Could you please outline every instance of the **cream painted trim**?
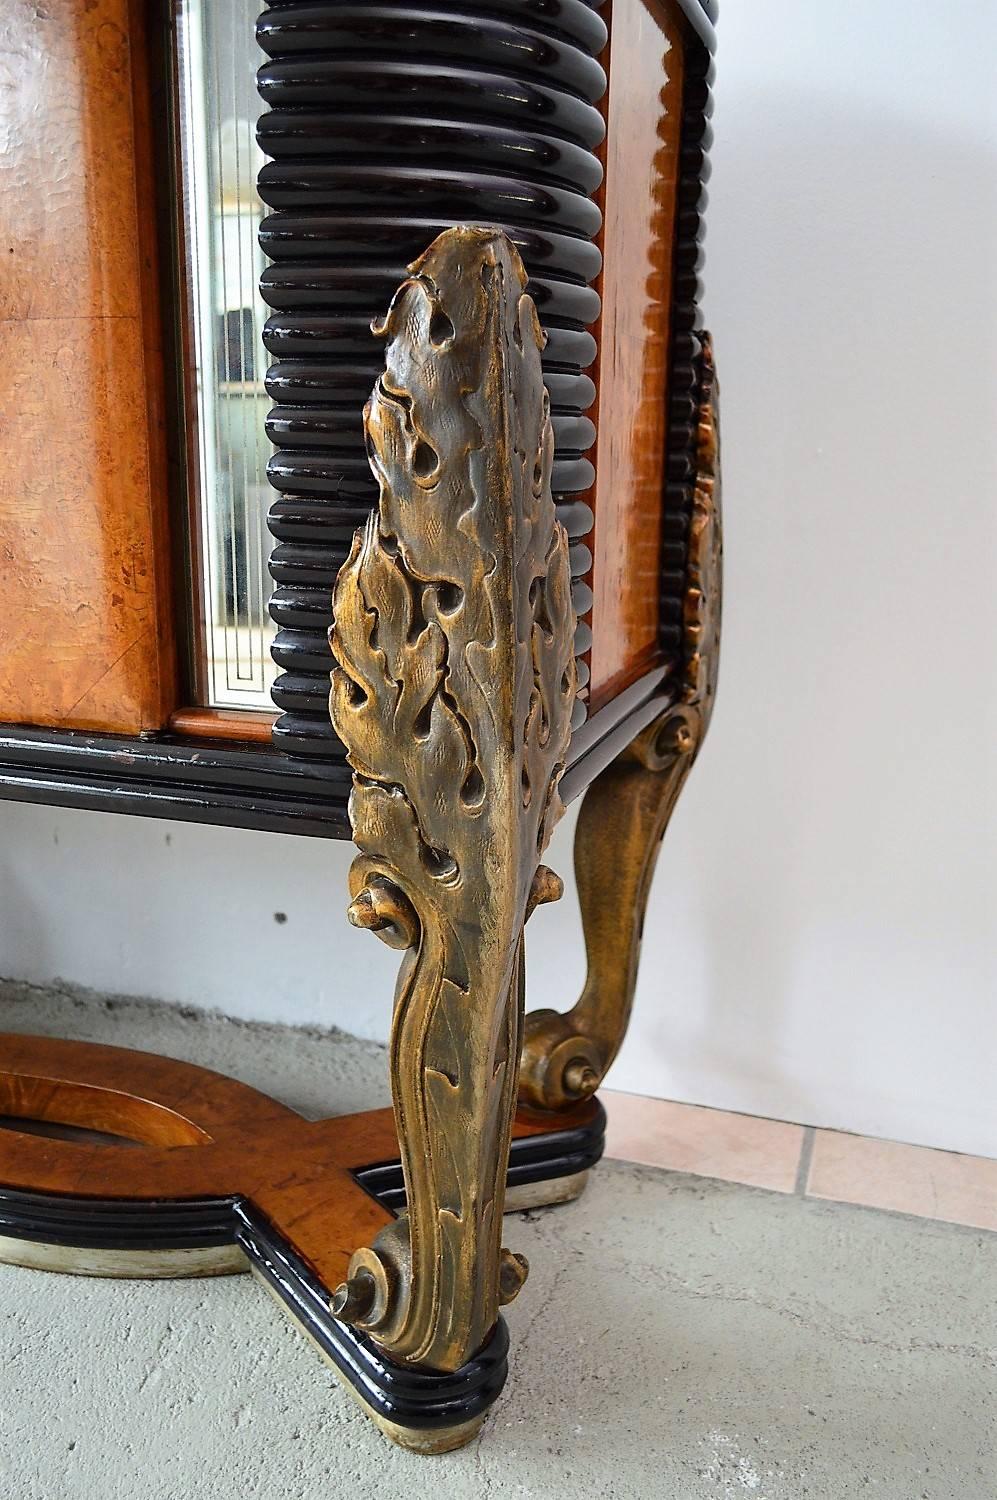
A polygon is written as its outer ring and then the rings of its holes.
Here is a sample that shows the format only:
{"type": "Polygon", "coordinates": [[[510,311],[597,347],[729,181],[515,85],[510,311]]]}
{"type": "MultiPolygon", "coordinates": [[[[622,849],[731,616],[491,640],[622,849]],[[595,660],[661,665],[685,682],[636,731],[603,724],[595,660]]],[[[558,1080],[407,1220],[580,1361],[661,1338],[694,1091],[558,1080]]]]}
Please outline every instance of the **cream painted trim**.
{"type": "Polygon", "coordinates": [[[0,1261],[32,1269],[72,1275],[126,1279],[173,1279],[241,1273],[248,1269],[248,1263],[242,1249],[234,1244],[220,1246],[157,1250],[153,1249],[131,1250],[82,1248],[49,1244],[0,1236],[0,1261]]]}
{"type": "Polygon", "coordinates": [[[577,1199],[584,1191],[588,1181],[590,1168],[577,1173],[513,1187],[506,1191],[504,1212],[509,1213],[519,1212],[566,1203],[577,1199]]]}

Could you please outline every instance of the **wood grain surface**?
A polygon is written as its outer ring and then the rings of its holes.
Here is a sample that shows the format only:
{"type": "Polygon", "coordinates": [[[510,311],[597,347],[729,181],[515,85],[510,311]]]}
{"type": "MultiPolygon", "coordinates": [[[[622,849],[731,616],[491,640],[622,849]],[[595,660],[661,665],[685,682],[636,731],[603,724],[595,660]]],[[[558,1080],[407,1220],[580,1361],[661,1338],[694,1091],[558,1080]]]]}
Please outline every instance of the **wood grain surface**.
{"type": "MultiPolygon", "coordinates": [[[[0,1187],[102,1200],[153,1201],[246,1196],[296,1249],[330,1291],[346,1276],[353,1251],[394,1219],[353,1177],[353,1170],[398,1159],[399,1147],[391,1108],[313,1122],[245,1084],[195,1065],[139,1051],[47,1038],[0,1034],[0,1116],[70,1125],[114,1134],[143,1149],[123,1149],[113,1144],[85,1144],[0,1128],[0,1187]]],[[[521,1111],[513,1132],[517,1138],[585,1124],[597,1107],[592,1103],[562,1114],[521,1111]]]]}
{"type": "Polygon", "coordinates": [[[666,392],[671,298],[671,269],[681,113],[682,45],[680,24],[668,10],[652,0],[614,0],[610,19],[605,198],[596,465],[591,674],[591,711],[595,711],[658,660],[661,521],[665,467],[666,392]]]}
{"type": "Polygon", "coordinates": [[[0,475],[0,587],[5,606],[0,623],[0,721],[130,732],[161,727],[173,702],[173,659],[167,599],[161,394],[145,57],[139,7],[124,0],[53,0],[45,6],[9,0],[0,13],[0,54],[12,86],[3,90],[4,150],[0,160],[0,431],[4,460],[0,475]]]}

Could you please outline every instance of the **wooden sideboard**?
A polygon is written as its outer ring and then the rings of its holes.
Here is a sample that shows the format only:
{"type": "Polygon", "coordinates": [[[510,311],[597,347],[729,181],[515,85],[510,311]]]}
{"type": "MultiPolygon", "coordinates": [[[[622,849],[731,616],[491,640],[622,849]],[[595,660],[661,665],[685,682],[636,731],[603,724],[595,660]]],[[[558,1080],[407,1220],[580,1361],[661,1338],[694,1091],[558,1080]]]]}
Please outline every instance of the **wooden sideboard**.
{"type": "Polygon", "coordinates": [[[7,463],[0,481],[0,580],[8,606],[0,630],[0,796],[345,837],[349,772],[327,715],[331,587],[357,526],[377,496],[364,453],[361,414],[381,357],[368,326],[410,260],[449,222],[490,222],[508,230],[524,258],[548,341],[544,359],[556,433],[555,498],[572,543],[579,690],[566,793],[579,791],[626,737],[654,716],[679,668],[694,462],[701,209],[709,139],[712,13],[700,0],[617,0],[610,5],[462,7],[460,25],[443,26],[430,9],[400,30],[403,7],[312,7],[268,6],[260,19],[262,194],[271,209],[260,236],[272,261],[263,278],[269,368],[273,557],[277,715],[233,712],[194,702],[185,661],[190,600],[183,540],[192,382],[179,237],[172,7],[153,0],[64,1],[42,10],[16,1],[1,24],[19,72],[0,193],[9,239],[3,327],[7,463]]]}
{"type": "Polygon", "coordinates": [[[178,154],[173,6],[153,0],[14,0],[0,23],[0,41],[18,65],[0,191],[9,238],[3,337],[5,463],[0,481],[0,796],[355,839],[348,917],[402,952],[388,1055],[395,1111],[314,1122],[207,1070],[109,1048],[0,1035],[0,1157],[0,1259],[91,1274],[185,1275],[252,1267],[393,1439],[424,1452],[469,1442],[505,1380],[507,1335],[498,1309],[519,1294],[529,1267],[502,1243],[502,1207],[576,1197],[602,1148],[603,1112],[593,1096],[622,1043],[633,1001],[645,908],[662,835],[711,721],[719,652],[721,547],[717,391],[711,341],[700,326],[698,273],[711,106],[713,0],[498,0],[455,7],[396,0],[272,0],[259,16],[264,273],[272,559],[276,714],[226,711],[195,699],[187,536],[196,414],[178,154]],[[588,957],[587,983],[572,1009],[524,1012],[525,922],[564,885],[541,860],[563,804],[582,794],[574,861],[588,957]],[[50,1125],[102,1131],[106,1142],[49,1140],[50,1125]]]}

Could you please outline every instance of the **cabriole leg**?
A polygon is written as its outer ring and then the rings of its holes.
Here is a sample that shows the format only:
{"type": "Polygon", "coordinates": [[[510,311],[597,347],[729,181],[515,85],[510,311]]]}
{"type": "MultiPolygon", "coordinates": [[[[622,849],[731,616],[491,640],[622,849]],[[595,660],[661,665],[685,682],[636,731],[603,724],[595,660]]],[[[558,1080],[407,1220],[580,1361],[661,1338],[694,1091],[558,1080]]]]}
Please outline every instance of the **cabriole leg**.
{"type": "Polygon", "coordinates": [[[531,906],[560,895],[560,881],[538,861],[560,810],[557,785],[567,747],[575,684],[568,544],[551,499],[552,436],[540,366],[541,332],[518,253],[498,231],[462,227],[444,233],[411,269],[379,330],[387,339],[386,369],[365,411],[370,461],[380,486],[380,503],[336,581],[332,717],[355,771],[350,813],[358,852],[351,874],[351,919],[405,952],[398,981],[390,1049],[391,1085],[408,1197],[408,1210],[356,1255],[332,1305],[339,1318],[366,1330],[393,1359],[452,1372],[480,1349],[526,1276],[525,1260],[501,1248],[503,1196],[522,1035],[522,931],[531,906]]]}
{"type": "Polygon", "coordinates": [[[660,844],[682,787],[702,743],[712,710],[717,674],[721,596],[721,526],[716,384],[710,342],[704,337],[698,414],[697,475],[693,498],[684,611],[684,657],[676,703],[651,725],[593,782],[584,799],[576,829],[575,868],[587,950],[587,978],[581,997],[568,1013],[542,1009],[526,1017],[520,1089],[523,1102],[542,1109],[562,1109],[596,1090],[622,1044],[632,1008],[646,906],[660,844]]]}

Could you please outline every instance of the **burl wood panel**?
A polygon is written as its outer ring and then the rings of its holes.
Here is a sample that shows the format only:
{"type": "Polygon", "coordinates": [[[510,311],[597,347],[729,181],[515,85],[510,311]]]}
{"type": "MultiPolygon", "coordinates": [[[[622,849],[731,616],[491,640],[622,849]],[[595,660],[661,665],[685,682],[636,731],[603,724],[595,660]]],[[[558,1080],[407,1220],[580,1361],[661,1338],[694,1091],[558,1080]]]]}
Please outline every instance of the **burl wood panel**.
{"type": "Polygon", "coordinates": [[[169,622],[158,322],[155,304],[146,100],[141,6],[125,0],[6,0],[0,8],[0,63],[6,85],[0,94],[0,264],[0,597],[0,720],[126,732],[161,727],[174,700],[169,622]]]}
{"type": "Polygon", "coordinates": [[[591,674],[593,711],[655,664],[658,654],[661,513],[664,479],[671,270],[682,89],[682,40],[679,20],[652,0],[613,0],[610,25],[602,295],[598,391],[591,674]]]}
{"type": "MultiPolygon", "coordinates": [[[[354,1249],[374,1236],[394,1216],[354,1181],[352,1170],[398,1159],[398,1141],[392,1109],[385,1109],[313,1122],[242,1083],[191,1064],[138,1051],[45,1038],[0,1033],[0,1116],[72,1125],[119,1136],[142,1145],[142,1151],[121,1150],[112,1145],[71,1142],[0,1128],[0,1186],[42,1193],[134,1201],[248,1197],[305,1258],[327,1288],[334,1288],[346,1275],[354,1249]]],[[[597,1106],[590,1100],[564,1113],[520,1111],[513,1134],[518,1138],[589,1124],[597,1106]]]]}

